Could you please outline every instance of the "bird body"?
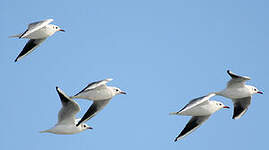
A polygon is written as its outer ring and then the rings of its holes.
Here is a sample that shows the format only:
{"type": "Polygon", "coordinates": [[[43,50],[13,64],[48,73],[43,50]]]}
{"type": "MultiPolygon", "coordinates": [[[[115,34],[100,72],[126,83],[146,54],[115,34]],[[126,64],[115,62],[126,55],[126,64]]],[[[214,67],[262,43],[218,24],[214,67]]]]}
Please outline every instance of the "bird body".
{"type": "Polygon", "coordinates": [[[207,101],[195,107],[185,110],[181,111],[177,113],[178,115],[191,116],[205,116],[210,115],[214,113],[220,109],[222,108],[218,106],[217,101],[207,101]]]}
{"type": "Polygon", "coordinates": [[[248,97],[252,95],[254,93],[250,92],[253,90],[250,90],[254,87],[249,85],[243,85],[245,86],[240,86],[231,88],[227,88],[219,92],[216,92],[218,96],[219,95],[230,99],[236,99],[244,97],[248,97]]]}
{"type": "Polygon", "coordinates": [[[53,127],[47,130],[42,131],[39,133],[44,133],[63,134],[75,134],[84,131],[88,129],[92,129],[91,127],[84,123],[83,123],[78,126],[75,125],[82,119],[76,119],[75,116],[80,110],[80,108],[78,104],[65,94],[62,90],[57,87],[56,88],[56,89],[60,98],[62,103],[62,107],[58,114],[58,123],[53,127]]]}
{"type": "Polygon", "coordinates": [[[217,94],[213,93],[207,94],[208,95],[191,100],[188,104],[179,111],[170,113],[172,115],[177,115],[192,116],[192,117],[181,132],[180,133],[175,139],[174,141],[176,141],[183,138],[194,131],[196,129],[200,126],[214,113],[219,110],[223,108],[228,108],[230,107],[226,106],[220,102],[216,101],[210,101],[209,99],[217,94]]]}
{"type": "Polygon", "coordinates": [[[38,30],[34,32],[32,32],[29,34],[23,37],[20,38],[36,39],[43,39],[53,35],[54,33],[58,31],[59,30],[54,29],[56,28],[56,25],[50,24],[47,25],[38,30]]]}
{"type": "Polygon", "coordinates": [[[255,87],[250,85],[246,85],[245,82],[249,80],[250,80],[250,78],[246,76],[241,76],[234,73],[229,70],[227,70],[227,72],[231,77],[232,78],[228,81],[227,86],[225,89],[219,92],[215,92],[216,95],[219,95],[230,99],[233,101],[234,107],[233,119],[238,119],[242,117],[246,112],[251,102],[252,95],[255,94],[264,94],[255,87]]]}
{"type": "Polygon", "coordinates": [[[41,21],[32,23],[28,25],[28,28],[24,33],[16,35],[10,36],[11,37],[25,38],[30,39],[24,47],[22,51],[20,53],[15,60],[15,62],[32,52],[35,49],[50,36],[52,36],[55,32],[59,31],[63,31],[63,32],[65,31],[56,25],[50,24],[53,20],[54,19],[48,19],[41,21]]]}
{"type": "Polygon", "coordinates": [[[104,80],[98,81],[91,83],[81,91],[75,95],[70,98],[77,98],[90,100],[94,101],[87,111],[83,116],[81,120],[78,122],[77,126],[78,126],[82,123],[92,118],[93,117],[106,106],[109,102],[115,95],[122,94],[127,94],[116,87],[108,86],[105,84],[113,79],[106,79],[104,80]]]}
{"type": "Polygon", "coordinates": [[[89,100],[98,101],[106,99],[111,99],[114,95],[112,88],[113,87],[107,86],[102,86],[102,88],[98,88],[87,90],[86,90],[83,92],[82,92],[78,95],[71,97],[74,98],[87,99],[89,100]]]}
{"type": "Polygon", "coordinates": [[[43,131],[41,131],[41,133],[45,133],[46,132],[56,134],[75,134],[83,131],[85,130],[87,129],[85,129],[80,126],[76,127],[78,126],[75,126],[75,124],[64,125],[62,124],[56,124],[55,126],[50,129],[43,131]]]}

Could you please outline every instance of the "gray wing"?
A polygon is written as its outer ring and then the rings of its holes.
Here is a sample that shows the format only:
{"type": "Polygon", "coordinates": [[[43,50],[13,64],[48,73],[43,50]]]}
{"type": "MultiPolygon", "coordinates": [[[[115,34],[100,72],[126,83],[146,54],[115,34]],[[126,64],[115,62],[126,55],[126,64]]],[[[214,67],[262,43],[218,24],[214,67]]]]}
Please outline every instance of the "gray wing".
{"type": "Polygon", "coordinates": [[[36,48],[44,41],[45,41],[46,38],[42,39],[33,39],[29,40],[15,60],[15,62],[16,62],[22,58],[30,53],[36,48]]]}
{"type": "Polygon", "coordinates": [[[227,72],[231,77],[232,79],[227,83],[227,87],[234,86],[244,86],[244,85],[246,81],[252,79],[246,76],[241,76],[234,73],[229,70],[227,70],[227,72]]]}
{"type": "Polygon", "coordinates": [[[107,79],[98,81],[94,82],[93,82],[89,84],[82,90],[80,92],[73,96],[75,99],[75,97],[80,95],[80,94],[88,91],[91,90],[98,88],[101,88],[102,86],[106,86],[106,82],[107,84],[110,80],[111,81],[113,80],[110,78],[107,79]]]}
{"type": "Polygon", "coordinates": [[[61,100],[62,106],[62,107],[58,114],[58,124],[75,124],[75,119],[76,119],[75,115],[80,111],[80,108],[78,104],[64,93],[60,88],[56,87],[56,89],[61,100]]]}
{"type": "Polygon", "coordinates": [[[176,113],[178,113],[185,110],[192,108],[201,104],[205,102],[208,102],[210,98],[216,95],[215,93],[211,93],[205,96],[200,97],[192,100],[185,106],[179,111],[176,113]]]}
{"type": "Polygon", "coordinates": [[[47,25],[53,21],[53,19],[49,19],[45,20],[32,23],[28,25],[28,29],[22,34],[21,34],[19,38],[23,38],[32,33],[42,28],[47,25]]]}
{"type": "Polygon", "coordinates": [[[78,123],[76,126],[79,126],[82,122],[86,122],[87,121],[93,117],[101,110],[109,103],[110,99],[108,99],[106,100],[94,101],[93,103],[87,111],[82,118],[78,123]]]}
{"type": "Polygon", "coordinates": [[[234,99],[232,100],[234,104],[234,108],[233,119],[238,119],[243,116],[246,112],[251,102],[251,97],[252,96],[238,99],[234,99]]]}
{"type": "Polygon", "coordinates": [[[176,141],[181,139],[183,138],[192,132],[200,126],[201,126],[201,124],[207,120],[210,116],[210,115],[208,116],[193,116],[181,132],[176,138],[174,141],[176,142],[176,141]]]}

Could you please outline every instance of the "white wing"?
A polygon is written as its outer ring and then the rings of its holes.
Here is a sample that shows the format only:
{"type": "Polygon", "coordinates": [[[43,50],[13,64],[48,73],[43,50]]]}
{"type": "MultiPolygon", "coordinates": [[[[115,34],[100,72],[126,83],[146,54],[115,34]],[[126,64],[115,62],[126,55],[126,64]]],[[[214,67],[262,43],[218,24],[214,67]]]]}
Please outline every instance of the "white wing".
{"type": "Polygon", "coordinates": [[[72,97],[75,97],[84,92],[86,92],[90,90],[92,90],[98,88],[103,88],[101,87],[106,86],[106,82],[107,84],[110,80],[111,81],[113,80],[110,78],[103,80],[90,83],[90,85],[89,83],[87,87],[86,87],[78,93],[72,97]]]}
{"type": "Polygon", "coordinates": [[[234,106],[233,120],[234,119],[238,119],[243,116],[246,112],[251,102],[251,97],[252,96],[238,99],[232,99],[234,106]]]}
{"type": "Polygon", "coordinates": [[[46,38],[42,39],[30,39],[27,43],[23,49],[20,53],[15,60],[15,62],[16,62],[33,51],[34,50],[44,41],[45,41],[46,38]]]}
{"type": "Polygon", "coordinates": [[[183,138],[192,132],[204,123],[210,116],[193,116],[181,132],[176,138],[174,141],[176,142],[176,141],[181,139],[183,138]]]}
{"type": "Polygon", "coordinates": [[[172,114],[176,114],[180,112],[185,110],[190,109],[203,103],[208,102],[210,98],[216,95],[215,93],[211,93],[205,96],[200,97],[192,100],[185,106],[179,111],[175,113],[170,113],[172,114]]]}
{"type": "Polygon", "coordinates": [[[62,107],[58,114],[58,124],[75,124],[75,119],[76,119],[75,115],[80,111],[80,108],[78,104],[64,93],[60,88],[56,87],[56,89],[60,98],[62,103],[62,107]]]}
{"type": "Polygon", "coordinates": [[[94,101],[93,103],[89,108],[85,114],[84,114],[82,118],[78,123],[76,126],[79,126],[80,123],[85,122],[93,117],[100,111],[109,103],[110,99],[106,99],[108,100],[94,101]]]}
{"type": "Polygon", "coordinates": [[[244,85],[246,81],[252,79],[249,77],[245,76],[241,76],[234,73],[229,70],[227,70],[227,72],[231,77],[232,79],[227,83],[227,87],[236,86],[244,86],[244,85]]]}
{"type": "Polygon", "coordinates": [[[45,20],[32,23],[28,25],[28,29],[22,34],[21,34],[19,38],[23,38],[30,34],[31,33],[32,33],[42,28],[47,25],[53,21],[53,19],[49,19],[45,20]]]}

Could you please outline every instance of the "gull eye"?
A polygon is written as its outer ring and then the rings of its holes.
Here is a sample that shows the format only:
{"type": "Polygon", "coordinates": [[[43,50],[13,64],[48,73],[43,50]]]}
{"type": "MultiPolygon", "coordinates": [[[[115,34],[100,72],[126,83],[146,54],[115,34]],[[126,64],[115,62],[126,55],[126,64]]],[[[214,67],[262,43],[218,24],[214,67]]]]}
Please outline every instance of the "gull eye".
{"type": "Polygon", "coordinates": [[[254,91],[257,91],[257,89],[254,89],[254,91]]]}
{"type": "Polygon", "coordinates": [[[58,29],[58,27],[55,28],[58,29]]]}
{"type": "Polygon", "coordinates": [[[86,128],[86,125],[84,125],[84,128],[86,128]]]}
{"type": "Polygon", "coordinates": [[[117,92],[120,90],[116,89],[117,92]]]}

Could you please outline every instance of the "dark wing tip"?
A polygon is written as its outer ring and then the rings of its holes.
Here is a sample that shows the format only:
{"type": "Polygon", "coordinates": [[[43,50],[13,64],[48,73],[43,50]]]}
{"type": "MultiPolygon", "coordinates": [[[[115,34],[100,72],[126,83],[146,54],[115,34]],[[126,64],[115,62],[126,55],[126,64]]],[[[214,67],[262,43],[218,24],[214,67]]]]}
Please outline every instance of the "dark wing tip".
{"type": "Polygon", "coordinates": [[[234,76],[233,75],[230,70],[227,70],[227,72],[230,76],[234,76]]]}
{"type": "Polygon", "coordinates": [[[82,119],[76,124],[76,128],[77,127],[81,124],[82,120],[82,119]]]}
{"type": "Polygon", "coordinates": [[[56,88],[57,92],[59,88],[57,85],[56,88]]]}
{"type": "Polygon", "coordinates": [[[174,142],[177,142],[177,138],[175,138],[174,142]]]}

